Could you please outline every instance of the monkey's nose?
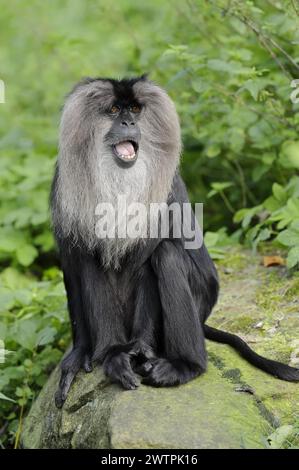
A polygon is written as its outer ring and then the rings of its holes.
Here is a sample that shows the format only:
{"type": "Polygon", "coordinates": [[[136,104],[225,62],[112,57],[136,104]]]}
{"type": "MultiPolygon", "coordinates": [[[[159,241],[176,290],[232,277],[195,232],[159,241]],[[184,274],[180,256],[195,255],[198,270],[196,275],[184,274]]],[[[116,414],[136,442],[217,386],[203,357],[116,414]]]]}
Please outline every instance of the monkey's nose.
{"type": "Polygon", "coordinates": [[[132,126],[136,125],[135,124],[135,122],[131,120],[124,120],[121,122],[121,126],[127,127],[132,126]]]}

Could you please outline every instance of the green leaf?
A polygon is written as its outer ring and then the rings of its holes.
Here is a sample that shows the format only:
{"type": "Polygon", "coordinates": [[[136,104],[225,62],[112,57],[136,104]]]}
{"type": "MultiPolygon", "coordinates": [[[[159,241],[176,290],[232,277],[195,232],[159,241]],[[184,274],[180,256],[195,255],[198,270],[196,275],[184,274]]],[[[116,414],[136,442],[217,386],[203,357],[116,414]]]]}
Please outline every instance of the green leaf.
{"type": "Polygon", "coordinates": [[[265,86],[265,80],[256,78],[257,79],[251,79],[247,80],[243,86],[243,90],[244,89],[248,90],[251,95],[256,102],[258,99],[259,93],[265,86]]]}
{"type": "Polygon", "coordinates": [[[1,392],[0,393],[0,400],[4,400],[8,401],[13,402],[15,403],[16,401],[8,397],[1,392]]]}
{"type": "Polygon", "coordinates": [[[15,341],[23,347],[28,350],[33,351],[37,343],[37,330],[39,326],[39,321],[37,318],[33,317],[34,318],[24,319],[14,324],[15,341]]]}
{"type": "Polygon", "coordinates": [[[261,211],[262,207],[263,206],[257,206],[249,209],[245,208],[240,210],[235,214],[234,218],[234,222],[238,222],[237,223],[242,221],[242,227],[246,229],[249,225],[253,217],[261,211]]]}
{"type": "Polygon", "coordinates": [[[231,72],[231,68],[229,63],[218,59],[210,59],[212,60],[208,60],[207,65],[209,69],[222,72],[226,72],[230,73],[231,72]]]}
{"type": "Polygon", "coordinates": [[[0,285],[0,311],[3,311],[11,309],[15,304],[15,298],[14,293],[12,290],[5,287],[1,287],[0,285]]]}
{"type": "Polygon", "coordinates": [[[279,201],[280,201],[284,202],[287,198],[287,193],[285,189],[282,186],[275,182],[272,187],[272,191],[275,198],[279,201]]]}
{"type": "Polygon", "coordinates": [[[294,268],[298,263],[299,265],[299,246],[295,246],[291,248],[288,254],[287,261],[287,266],[289,269],[294,268]]]}
{"type": "Polygon", "coordinates": [[[215,246],[219,238],[219,236],[217,232],[206,232],[204,238],[205,243],[207,247],[210,247],[215,246]]]}
{"type": "Polygon", "coordinates": [[[228,182],[214,182],[216,183],[212,183],[211,185],[213,189],[207,194],[207,197],[210,198],[215,195],[223,191],[223,190],[232,186],[232,183],[228,182]]]}
{"type": "Polygon", "coordinates": [[[43,252],[45,252],[49,251],[54,248],[54,238],[51,232],[50,231],[46,231],[39,235],[34,239],[34,243],[38,246],[40,246],[43,252]]]}
{"type": "Polygon", "coordinates": [[[219,72],[224,72],[228,73],[232,75],[249,75],[252,71],[252,69],[248,67],[244,67],[241,62],[235,61],[231,61],[227,62],[223,60],[217,59],[211,59],[207,61],[207,67],[211,70],[219,72]]]}
{"type": "Polygon", "coordinates": [[[277,241],[286,246],[294,246],[299,245],[299,232],[290,229],[286,229],[279,234],[276,239],[277,241]]]}
{"type": "Polygon", "coordinates": [[[218,192],[228,188],[234,185],[233,184],[232,182],[213,182],[211,185],[214,190],[218,191],[218,192]]]}
{"type": "Polygon", "coordinates": [[[245,141],[245,133],[243,129],[235,127],[229,132],[228,138],[230,146],[230,147],[233,151],[237,153],[240,152],[244,145],[245,141]]]}
{"type": "Polygon", "coordinates": [[[5,227],[0,229],[0,251],[8,252],[13,252],[18,249],[19,246],[24,243],[24,234],[16,231],[15,230],[10,228],[5,227]]]}
{"type": "Polygon", "coordinates": [[[55,328],[46,326],[48,327],[46,327],[38,332],[36,340],[36,346],[40,346],[45,345],[52,342],[57,332],[55,328]]]}
{"type": "Polygon", "coordinates": [[[271,213],[273,213],[275,211],[276,211],[281,208],[281,204],[274,196],[270,196],[265,200],[263,206],[264,204],[265,209],[266,209],[271,213]]]}
{"type": "Polygon", "coordinates": [[[18,289],[14,291],[15,300],[22,305],[30,305],[32,301],[33,295],[33,293],[28,289],[18,289]]]}
{"type": "Polygon", "coordinates": [[[32,279],[29,278],[21,273],[16,269],[11,267],[7,267],[9,268],[4,269],[1,274],[1,280],[5,286],[10,288],[11,289],[15,289],[28,287],[32,283],[32,279]]]}
{"type": "Polygon", "coordinates": [[[292,168],[299,169],[299,141],[286,141],[282,146],[279,158],[280,158],[280,162],[284,167],[288,168],[292,168]]]}
{"type": "Polygon", "coordinates": [[[254,167],[253,171],[252,172],[252,178],[254,182],[258,182],[267,171],[269,171],[269,167],[266,165],[259,164],[261,165],[254,167]]]}
{"type": "Polygon", "coordinates": [[[16,253],[17,259],[21,265],[25,266],[29,266],[35,259],[38,255],[38,251],[36,249],[33,245],[24,245],[19,248],[18,249],[16,253]]]}
{"type": "Polygon", "coordinates": [[[259,242],[267,240],[271,237],[272,233],[272,231],[267,228],[265,228],[261,230],[256,238],[254,239],[253,243],[253,247],[255,250],[259,242]]]}
{"type": "Polygon", "coordinates": [[[205,154],[206,152],[207,157],[212,158],[213,158],[220,154],[221,150],[220,146],[216,145],[212,145],[207,148],[205,154]]]}

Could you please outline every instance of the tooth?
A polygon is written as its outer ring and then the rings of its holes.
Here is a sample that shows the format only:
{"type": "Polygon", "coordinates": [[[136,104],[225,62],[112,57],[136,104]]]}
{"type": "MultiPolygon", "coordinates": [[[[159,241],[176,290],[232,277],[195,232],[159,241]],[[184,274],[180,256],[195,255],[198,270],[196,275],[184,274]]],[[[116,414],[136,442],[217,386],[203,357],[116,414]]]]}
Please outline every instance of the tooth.
{"type": "Polygon", "coordinates": [[[134,154],[128,155],[120,155],[121,158],[125,160],[130,160],[134,159],[135,155],[136,156],[135,152],[134,154]]]}

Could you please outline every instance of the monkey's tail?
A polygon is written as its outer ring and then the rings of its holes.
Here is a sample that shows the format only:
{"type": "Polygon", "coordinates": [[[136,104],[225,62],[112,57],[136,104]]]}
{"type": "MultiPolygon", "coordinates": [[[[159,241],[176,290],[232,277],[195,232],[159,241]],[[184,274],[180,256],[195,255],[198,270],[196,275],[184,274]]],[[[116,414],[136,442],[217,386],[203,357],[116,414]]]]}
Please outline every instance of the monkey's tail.
{"type": "Polygon", "coordinates": [[[299,381],[299,369],[288,366],[277,361],[271,360],[263,357],[254,352],[247,344],[246,342],[236,335],[222,331],[204,324],[203,328],[206,338],[213,341],[230,345],[244,358],[250,363],[260,369],[282,380],[294,382],[299,381]]]}

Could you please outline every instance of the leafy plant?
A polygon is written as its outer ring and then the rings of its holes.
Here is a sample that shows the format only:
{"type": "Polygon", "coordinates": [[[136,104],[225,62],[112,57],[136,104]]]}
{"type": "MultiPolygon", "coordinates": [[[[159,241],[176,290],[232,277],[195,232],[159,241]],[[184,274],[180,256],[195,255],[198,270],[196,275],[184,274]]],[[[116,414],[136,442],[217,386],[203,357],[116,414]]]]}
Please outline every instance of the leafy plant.
{"type": "Polygon", "coordinates": [[[242,209],[237,212],[234,217],[234,222],[241,222],[242,227],[246,234],[247,239],[255,249],[259,242],[271,239],[288,248],[287,266],[291,269],[298,265],[299,261],[299,186],[299,177],[294,176],[285,187],[284,187],[275,182],[272,187],[272,195],[267,198],[263,203],[249,209],[242,209]]]}
{"type": "Polygon", "coordinates": [[[4,363],[0,369],[0,413],[2,425],[6,431],[6,440],[12,444],[18,446],[18,432],[21,428],[24,409],[30,405],[36,393],[48,378],[48,372],[58,363],[63,351],[70,340],[67,315],[65,305],[65,293],[61,275],[58,269],[53,268],[44,272],[44,280],[38,281],[31,277],[21,274],[13,268],[5,268],[0,277],[0,333],[5,349],[3,356],[4,363]]]}

